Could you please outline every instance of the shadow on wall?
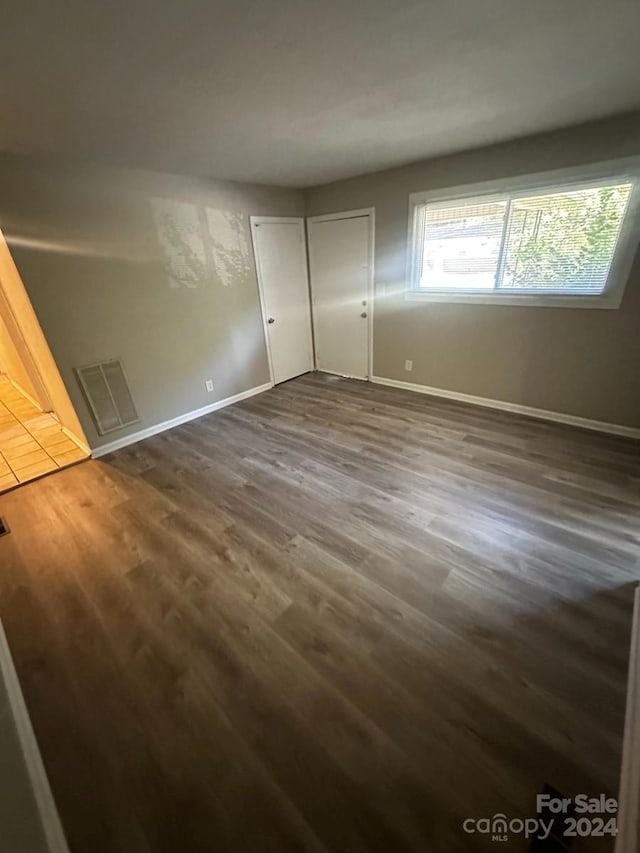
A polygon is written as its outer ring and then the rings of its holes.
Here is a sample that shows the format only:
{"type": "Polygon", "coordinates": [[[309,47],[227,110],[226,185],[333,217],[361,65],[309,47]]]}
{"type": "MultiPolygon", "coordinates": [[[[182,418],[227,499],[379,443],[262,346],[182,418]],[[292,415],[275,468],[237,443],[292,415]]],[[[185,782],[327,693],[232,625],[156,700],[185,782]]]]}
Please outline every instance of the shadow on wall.
{"type": "Polygon", "coordinates": [[[193,204],[155,197],[151,202],[152,214],[169,284],[173,288],[185,287],[194,288],[210,281],[212,271],[225,287],[235,284],[246,284],[250,282],[252,272],[245,217],[239,212],[199,207],[193,204]]]}
{"type": "MultiPolygon", "coordinates": [[[[84,412],[86,403],[76,386],[73,368],[119,358],[126,367],[131,390],[144,427],[196,409],[266,381],[266,362],[247,218],[242,212],[218,209],[201,204],[154,196],[135,200],[125,208],[119,200],[109,221],[87,217],[81,227],[73,220],[73,229],[50,240],[28,235],[13,236],[38,309],[45,322],[79,409],[84,412]],[[210,378],[214,381],[214,396],[207,395],[204,382],[210,378]],[[120,222],[111,221],[122,211],[120,222]]],[[[88,415],[82,418],[93,448],[103,443],[88,415]]]]}
{"type": "Polygon", "coordinates": [[[302,191],[165,174],[0,155],[0,222],[92,448],[105,444],[90,415],[73,370],[116,358],[123,362],[140,420],[140,427],[123,427],[117,438],[164,422],[269,382],[268,364],[249,225],[249,214],[283,216],[301,213],[303,202],[302,191]],[[213,393],[206,390],[209,379],[214,383],[213,393]]]}

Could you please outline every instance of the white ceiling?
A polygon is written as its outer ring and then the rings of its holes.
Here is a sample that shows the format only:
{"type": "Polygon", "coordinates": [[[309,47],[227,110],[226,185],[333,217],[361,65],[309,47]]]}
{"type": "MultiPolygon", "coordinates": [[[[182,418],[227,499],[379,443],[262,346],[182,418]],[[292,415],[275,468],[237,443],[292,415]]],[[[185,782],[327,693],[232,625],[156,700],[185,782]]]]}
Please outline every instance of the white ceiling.
{"type": "Polygon", "coordinates": [[[299,186],[307,186],[454,151],[572,124],[640,107],[640,1],[636,0],[318,0],[101,0],[11,0],[4,4],[0,34],[0,150],[40,153],[182,173],[299,186]]]}

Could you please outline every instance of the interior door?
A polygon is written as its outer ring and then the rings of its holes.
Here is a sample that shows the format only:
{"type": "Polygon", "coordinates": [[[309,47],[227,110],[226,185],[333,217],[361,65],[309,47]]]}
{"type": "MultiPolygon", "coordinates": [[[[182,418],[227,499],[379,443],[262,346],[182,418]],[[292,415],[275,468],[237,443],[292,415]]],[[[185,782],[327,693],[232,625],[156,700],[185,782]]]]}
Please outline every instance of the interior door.
{"type": "Polygon", "coordinates": [[[251,217],[252,234],[272,379],[277,384],[313,369],[313,358],[310,308],[304,221],[300,218],[251,217]]]}
{"type": "Polygon", "coordinates": [[[313,320],[316,355],[316,365],[319,370],[365,380],[369,375],[369,328],[371,309],[370,301],[372,221],[372,213],[337,214],[335,218],[320,217],[309,219],[309,245],[313,320]]]}

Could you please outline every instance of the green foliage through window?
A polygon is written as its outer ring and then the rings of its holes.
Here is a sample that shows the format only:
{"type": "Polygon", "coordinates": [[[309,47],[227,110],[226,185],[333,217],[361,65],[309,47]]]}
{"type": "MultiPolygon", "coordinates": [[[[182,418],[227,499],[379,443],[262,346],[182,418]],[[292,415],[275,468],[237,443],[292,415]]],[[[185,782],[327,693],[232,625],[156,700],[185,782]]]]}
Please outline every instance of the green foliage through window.
{"type": "Polygon", "coordinates": [[[505,244],[505,263],[499,287],[516,288],[559,288],[573,290],[601,291],[604,287],[632,185],[624,184],[528,197],[512,200],[505,244]]]}
{"type": "Polygon", "coordinates": [[[574,185],[531,193],[478,197],[449,202],[423,204],[417,211],[421,219],[418,286],[422,289],[440,291],[491,291],[601,294],[605,288],[633,185],[629,181],[602,185],[574,185]]]}

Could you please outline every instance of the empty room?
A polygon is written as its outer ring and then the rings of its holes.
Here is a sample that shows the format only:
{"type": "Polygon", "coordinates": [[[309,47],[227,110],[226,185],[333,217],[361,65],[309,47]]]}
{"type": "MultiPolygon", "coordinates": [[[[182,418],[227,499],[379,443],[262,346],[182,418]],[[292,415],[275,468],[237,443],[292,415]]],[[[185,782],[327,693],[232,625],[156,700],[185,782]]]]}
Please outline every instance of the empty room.
{"type": "Polygon", "coordinates": [[[0,850],[4,853],[459,853],[499,850],[637,853],[640,848],[640,11],[637,0],[458,3],[375,0],[365,4],[276,1],[94,3],[22,0],[5,6],[0,37],[0,649],[0,850]]]}

